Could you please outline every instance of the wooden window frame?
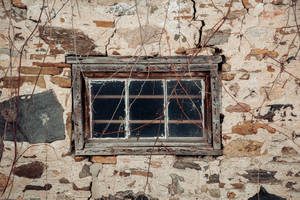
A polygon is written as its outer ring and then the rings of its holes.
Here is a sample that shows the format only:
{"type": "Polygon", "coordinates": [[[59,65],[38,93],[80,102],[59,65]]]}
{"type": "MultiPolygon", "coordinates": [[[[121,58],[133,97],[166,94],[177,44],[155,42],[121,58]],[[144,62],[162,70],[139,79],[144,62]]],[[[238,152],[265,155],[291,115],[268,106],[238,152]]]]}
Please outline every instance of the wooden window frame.
{"type": "Polygon", "coordinates": [[[72,55],[66,57],[66,62],[72,65],[72,86],[73,108],[72,114],[73,128],[73,137],[75,141],[75,155],[135,155],[161,154],[184,155],[222,155],[221,144],[221,128],[220,119],[221,97],[221,83],[220,83],[222,56],[216,56],[178,57],[119,57],[77,56],[72,55]],[[90,115],[89,105],[85,102],[89,102],[90,94],[85,80],[88,78],[97,78],[110,77],[127,79],[130,73],[130,78],[140,78],[145,77],[146,72],[150,78],[168,79],[170,78],[191,79],[191,77],[204,77],[205,81],[205,120],[204,126],[207,131],[205,140],[197,138],[169,138],[166,140],[159,138],[148,138],[108,139],[90,138],[90,127],[89,123],[90,115]]]}

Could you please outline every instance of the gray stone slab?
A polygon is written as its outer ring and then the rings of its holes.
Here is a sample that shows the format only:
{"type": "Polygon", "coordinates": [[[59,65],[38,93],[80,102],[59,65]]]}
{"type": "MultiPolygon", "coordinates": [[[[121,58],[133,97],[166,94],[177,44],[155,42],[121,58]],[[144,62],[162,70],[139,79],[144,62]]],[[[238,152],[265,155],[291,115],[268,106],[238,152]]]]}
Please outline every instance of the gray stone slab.
{"type": "MultiPolygon", "coordinates": [[[[63,118],[63,109],[52,90],[32,95],[25,95],[18,97],[20,98],[15,97],[9,100],[0,103],[1,114],[0,115],[0,130],[6,130],[5,136],[5,140],[12,141],[14,140],[14,129],[17,128],[16,135],[16,139],[18,142],[25,141],[33,144],[38,143],[50,143],[57,140],[61,140],[65,138],[65,130],[63,118]],[[16,115],[16,105],[19,104],[18,115],[16,115]]],[[[0,133],[2,136],[4,131],[1,131],[0,133]]]]}

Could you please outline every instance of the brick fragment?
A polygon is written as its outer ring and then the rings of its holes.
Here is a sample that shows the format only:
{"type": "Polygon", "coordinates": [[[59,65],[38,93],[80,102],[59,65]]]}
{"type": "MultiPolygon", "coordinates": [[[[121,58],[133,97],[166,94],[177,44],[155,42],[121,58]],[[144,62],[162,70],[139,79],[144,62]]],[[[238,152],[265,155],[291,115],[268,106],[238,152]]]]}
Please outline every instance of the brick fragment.
{"type": "Polygon", "coordinates": [[[92,156],[92,162],[96,163],[109,164],[116,164],[117,162],[117,157],[115,156],[92,156]]]}

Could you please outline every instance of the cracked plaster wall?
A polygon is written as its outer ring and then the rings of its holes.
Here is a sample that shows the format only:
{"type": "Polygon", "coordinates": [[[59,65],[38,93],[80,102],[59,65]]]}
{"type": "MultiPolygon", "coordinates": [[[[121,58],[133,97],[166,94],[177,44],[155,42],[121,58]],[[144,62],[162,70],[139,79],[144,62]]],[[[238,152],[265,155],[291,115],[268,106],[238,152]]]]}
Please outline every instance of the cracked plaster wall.
{"type": "MultiPolygon", "coordinates": [[[[209,37],[213,27],[226,13],[230,5],[229,1],[222,0],[206,1],[172,0],[137,1],[125,0],[79,0],[77,1],[49,1],[41,18],[41,22],[25,47],[20,68],[20,95],[24,95],[52,90],[63,108],[63,120],[65,124],[65,139],[52,142],[46,145],[32,145],[26,142],[18,142],[17,147],[20,157],[13,172],[14,180],[8,181],[8,189],[1,198],[9,196],[9,199],[131,199],[224,199],[257,199],[257,193],[275,197],[295,200],[300,198],[300,106],[299,102],[300,82],[296,77],[300,77],[300,55],[294,57],[300,44],[293,11],[289,6],[296,1],[280,0],[234,0],[225,22],[212,38],[209,37]],[[222,52],[226,59],[223,68],[222,112],[225,116],[222,124],[224,155],[219,157],[198,157],[152,156],[148,173],[149,156],[94,157],[90,158],[76,157],[70,152],[71,136],[71,77],[70,66],[64,63],[66,54],[97,55],[167,56],[172,55],[193,55],[203,44],[209,45],[199,53],[203,55],[222,52]],[[278,61],[285,63],[285,72],[279,73],[281,69],[278,61]]],[[[0,12],[0,102],[6,101],[16,94],[20,49],[38,21],[42,1],[24,0],[3,1],[9,14],[1,5],[0,12]],[[15,48],[10,51],[11,44],[8,39],[9,33],[15,48]],[[12,26],[8,25],[11,17],[12,26]]],[[[4,150],[0,164],[0,191],[4,190],[5,185],[14,156],[14,142],[4,141],[4,150]]],[[[300,4],[297,0],[296,17],[300,22],[300,4]]]]}

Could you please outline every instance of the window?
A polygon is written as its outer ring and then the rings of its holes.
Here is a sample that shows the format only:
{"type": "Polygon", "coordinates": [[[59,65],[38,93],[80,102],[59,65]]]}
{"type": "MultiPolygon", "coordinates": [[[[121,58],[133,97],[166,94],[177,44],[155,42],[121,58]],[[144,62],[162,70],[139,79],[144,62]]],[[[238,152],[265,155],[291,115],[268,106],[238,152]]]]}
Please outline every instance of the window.
{"type": "Polygon", "coordinates": [[[72,64],[73,125],[76,155],[108,155],[131,154],[164,154],[187,155],[221,155],[220,100],[221,87],[218,79],[220,75],[218,70],[222,59],[218,56],[148,58],[144,57],[87,57],[67,56],[67,62],[72,64]]]}

